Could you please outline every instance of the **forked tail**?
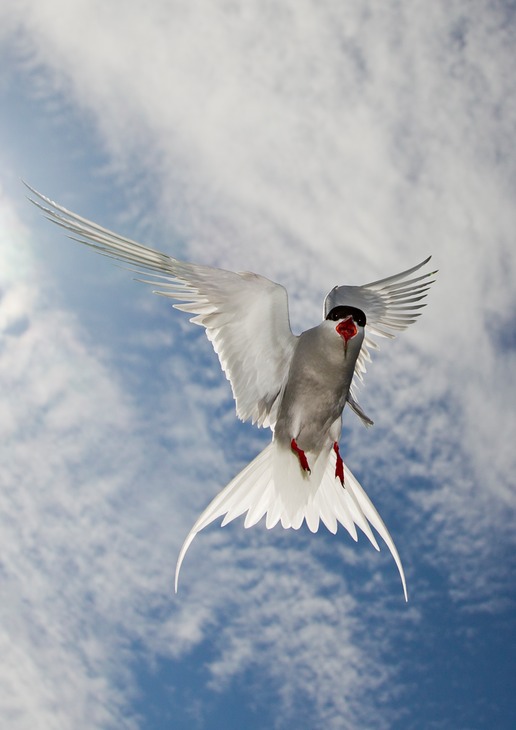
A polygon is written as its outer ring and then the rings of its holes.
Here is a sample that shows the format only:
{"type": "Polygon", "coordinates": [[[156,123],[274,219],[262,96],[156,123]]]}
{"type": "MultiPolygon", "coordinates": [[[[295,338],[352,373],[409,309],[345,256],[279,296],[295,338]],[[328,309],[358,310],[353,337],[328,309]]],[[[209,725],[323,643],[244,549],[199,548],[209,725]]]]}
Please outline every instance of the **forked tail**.
{"type": "Polygon", "coordinates": [[[345,466],[345,480],[344,487],[335,475],[336,455],[333,449],[321,453],[318,458],[307,454],[311,469],[310,475],[300,469],[298,458],[288,449],[273,441],[233,479],[212,501],[199,517],[185,539],[177,561],[175,577],[175,589],[177,593],[179,573],[185,555],[196,534],[219,517],[223,516],[222,527],[246,512],[244,527],[249,528],[266,515],[266,527],[270,529],[280,522],[284,528],[298,529],[305,519],[310,531],[317,532],[321,520],[329,531],[335,534],[339,523],[346,529],[354,540],[358,540],[356,526],[362,530],[376,549],[380,549],[371,528],[375,528],[388,547],[398,568],[406,601],[408,600],[405,576],[399,555],[392,539],[383,521],[367,495],[349,469],[345,466]]]}

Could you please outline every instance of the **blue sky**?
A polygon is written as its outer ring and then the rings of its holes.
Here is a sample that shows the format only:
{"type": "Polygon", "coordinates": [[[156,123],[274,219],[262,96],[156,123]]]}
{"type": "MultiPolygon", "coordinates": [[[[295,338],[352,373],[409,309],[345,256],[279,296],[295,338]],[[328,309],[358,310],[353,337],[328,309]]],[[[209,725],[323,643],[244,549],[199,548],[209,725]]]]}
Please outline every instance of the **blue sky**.
{"type": "Polygon", "coordinates": [[[2,475],[0,479],[0,720],[11,730],[121,728],[129,730],[279,728],[469,729],[514,727],[514,582],[516,311],[516,158],[514,153],[516,20],[511,4],[473,2],[389,3],[286,0],[280,3],[180,2],[12,0],[0,7],[0,354],[2,475]],[[385,547],[377,554],[362,535],[357,545],[345,534],[274,529],[212,526],[198,536],[185,559],[178,596],[172,590],[176,554],[202,508],[265,444],[270,436],[236,420],[229,386],[202,331],[124,272],[72,243],[27,203],[20,177],[72,210],[175,256],[235,270],[253,270],[287,286],[295,332],[318,323],[325,294],[336,284],[357,284],[388,276],[431,255],[440,271],[421,321],[375,355],[360,400],[376,426],[367,432],[350,412],[345,414],[342,453],[391,530],[406,569],[410,601],[405,605],[395,565],[385,547]]]}

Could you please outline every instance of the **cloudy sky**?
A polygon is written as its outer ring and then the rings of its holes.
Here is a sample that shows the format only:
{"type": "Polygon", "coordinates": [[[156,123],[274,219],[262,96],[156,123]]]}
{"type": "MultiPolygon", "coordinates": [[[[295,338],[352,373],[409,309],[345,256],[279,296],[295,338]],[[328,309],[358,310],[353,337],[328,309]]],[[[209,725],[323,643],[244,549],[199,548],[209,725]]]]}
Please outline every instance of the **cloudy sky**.
{"type": "Polygon", "coordinates": [[[156,0],[8,0],[0,5],[0,416],[2,467],[0,479],[0,720],[9,730],[151,730],[425,728],[444,730],[514,727],[516,340],[516,128],[516,15],[513,3],[456,0],[377,2],[353,0],[156,0]],[[269,434],[236,421],[229,386],[202,331],[122,270],[71,242],[27,203],[21,178],[72,210],[177,257],[236,270],[254,270],[289,288],[292,326],[296,333],[319,322],[323,297],[336,284],[359,284],[395,273],[431,255],[440,272],[420,321],[376,355],[360,399],[376,426],[367,432],[350,412],[345,414],[341,453],[381,512],[396,542],[408,578],[409,604],[405,604],[395,565],[385,547],[376,554],[363,534],[356,545],[347,534],[243,527],[243,520],[201,532],[185,558],[179,594],[173,595],[173,573],[179,547],[200,510],[268,442],[269,434]]]}

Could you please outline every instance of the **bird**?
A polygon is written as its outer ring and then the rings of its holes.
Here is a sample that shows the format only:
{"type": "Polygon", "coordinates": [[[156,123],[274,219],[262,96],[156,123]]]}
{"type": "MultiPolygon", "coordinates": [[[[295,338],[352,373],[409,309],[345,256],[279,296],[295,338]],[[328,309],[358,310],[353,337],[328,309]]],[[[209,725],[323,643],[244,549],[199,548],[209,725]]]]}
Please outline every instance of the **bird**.
{"type": "Polygon", "coordinates": [[[384,539],[398,569],[406,602],[408,598],[404,569],[392,537],[369,497],[342,458],[339,446],[345,405],[368,427],[374,425],[357,401],[357,391],[377,343],[373,337],[392,338],[418,319],[436,270],[413,276],[430,262],[431,257],[397,274],[359,286],[336,285],[324,299],[322,322],[296,336],[290,326],[287,291],[283,286],[255,273],[231,271],[182,261],[109,230],[66,209],[25,183],[32,196],[28,198],[49,220],[66,230],[68,237],[109,258],[123,263],[139,276],[137,280],[156,287],[154,293],[176,301],[174,308],[192,314],[191,322],[204,327],[232,389],[237,417],[273,431],[270,443],[210,501],[185,538],[177,560],[174,585],[177,593],[180,569],[188,549],[198,532],[222,516],[221,527],[244,514],[244,528],[257,524],[264,516],[268,530],[279,523],[284,528],[299,529],[304,522],[314,534],[322,523],[334,535],[340,523],[357,542],[359,527],[377,551],[381,550],[371,527],[384,539]]]}

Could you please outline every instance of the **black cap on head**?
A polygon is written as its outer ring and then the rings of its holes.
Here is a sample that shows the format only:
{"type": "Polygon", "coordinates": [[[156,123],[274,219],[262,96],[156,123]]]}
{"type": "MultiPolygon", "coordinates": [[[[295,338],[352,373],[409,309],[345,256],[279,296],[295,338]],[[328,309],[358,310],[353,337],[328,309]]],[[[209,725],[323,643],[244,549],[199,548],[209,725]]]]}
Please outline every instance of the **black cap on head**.
{"type": "Polygon", "coordinates": [[[362,310],[351,306],[342,305],[334,307],[327,315],[325,319],[335,321],[341,320],[351,315],[358,326],[364,327],[366,324],[366,315],[362,310]]]}

